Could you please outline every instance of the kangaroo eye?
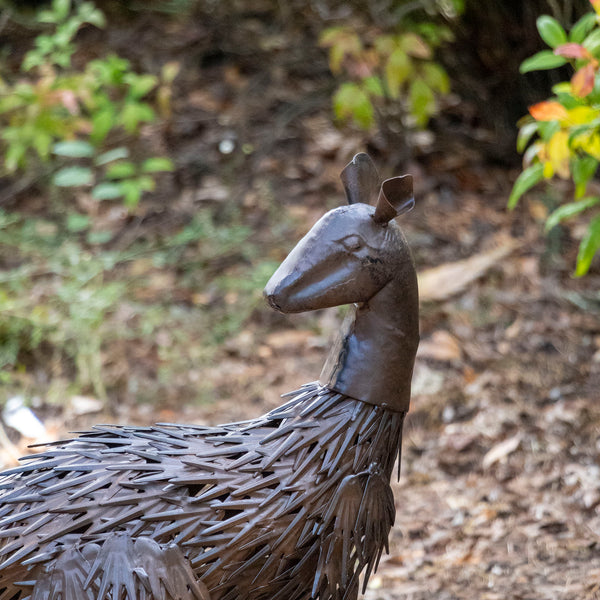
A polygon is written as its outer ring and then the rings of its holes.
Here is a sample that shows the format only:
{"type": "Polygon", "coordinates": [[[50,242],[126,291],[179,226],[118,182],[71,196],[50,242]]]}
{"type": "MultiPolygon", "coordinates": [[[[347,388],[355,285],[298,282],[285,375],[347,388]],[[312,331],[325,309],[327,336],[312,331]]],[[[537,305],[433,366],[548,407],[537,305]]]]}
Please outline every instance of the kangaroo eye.
{"type": "Polygon", "coordinates": [[[361,249],[365,244],[361,237],[357,235],[351,235],[339,241],[347,251],[356,251],[361,249]]]}

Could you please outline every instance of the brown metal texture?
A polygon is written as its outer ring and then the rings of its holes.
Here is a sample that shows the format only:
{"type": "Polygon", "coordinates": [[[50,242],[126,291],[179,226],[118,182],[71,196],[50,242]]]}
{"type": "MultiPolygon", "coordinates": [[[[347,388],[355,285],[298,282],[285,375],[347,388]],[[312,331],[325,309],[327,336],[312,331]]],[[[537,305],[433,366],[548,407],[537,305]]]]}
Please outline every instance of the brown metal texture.
{"type": "Polygon", "coordinates": [[[341,172],[349,205],[333,209],[321,218],[282,263],[265,288],[267,299],[274,308],[283,312],[297,312],[346,304],[354,304],[330,353],[320,377],[321,383],[329,388],[365,402],[403,412],[409,410],[410,388],[415,355],[419,340],[418,305],[418,291],[416,273],[408,245],[400,229],[393,219],[414,206],[411,176],[395,177],[382,183],[376,208],[359,201],[360,197],[372,197],[374,182],[379,180],[375,167],[366,154],[360,154],[341,172]]]}
{"type": "MultiPolygon", "coordinates": [[[[399,459],[403,419],[408,405],[407,392],[418,338],[415,277],[406,243],[394,223],[374,221],[374,209],[355,200],[373,185],[373,169],[366,155],[358,155],[345,171],[350,208],[335,209],[319,221],[278,269],[264,292],[272,305],[286,313],[357,301],[356,320],[338,344],[343,355],[329,361],[327,381],[310,383],[287,395],[284,405],[255,420],[211,427],[166,424],[147,428],[99,426],[72,439],[50,444],[43,453],[24,458],[21,466],[0,474],[0,600],[356,600],[361,576],[364,587],[380,560],[396,513],[389,483],[395,460],[399,459]],[[365,393],[372,386],[381,394],[392,393],[389,399],[365,393]]],[[[390,198],[386,188],[387,201],[400,213],[408,198],[390,198]]]]}

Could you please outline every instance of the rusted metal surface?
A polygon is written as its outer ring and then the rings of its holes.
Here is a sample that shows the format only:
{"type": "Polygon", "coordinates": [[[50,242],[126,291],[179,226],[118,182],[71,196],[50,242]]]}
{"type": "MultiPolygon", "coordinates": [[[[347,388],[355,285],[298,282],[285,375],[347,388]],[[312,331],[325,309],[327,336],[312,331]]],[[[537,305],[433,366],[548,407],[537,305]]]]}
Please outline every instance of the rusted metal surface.
{"type": "Polygon", "coordinates": [[[378,175],[368,156],[360,154],[343,170],[342,179],[350,205],[329,211],[304,237],[275,273],[264,291],[270,305],[283,312],[295,312],[350,303],[357,304],[326,364],[320,380],[287,395],[283,406],[255,420],[215,427],[160,425],[149,428],[100,426],[72,440],[57,442],[0,477],[0,600],[353,600],[358,597],[360,574],[365,586],[386,547],[395,512],[389,483],[395,460],[399,459],[403,419],[408,408],[411,375],[418,338],[417,280],[406,242],[393,218],[413,205],[410,177],[390,179],[382,185],[376,209],[365,203],[378,187],[378,175]]]}

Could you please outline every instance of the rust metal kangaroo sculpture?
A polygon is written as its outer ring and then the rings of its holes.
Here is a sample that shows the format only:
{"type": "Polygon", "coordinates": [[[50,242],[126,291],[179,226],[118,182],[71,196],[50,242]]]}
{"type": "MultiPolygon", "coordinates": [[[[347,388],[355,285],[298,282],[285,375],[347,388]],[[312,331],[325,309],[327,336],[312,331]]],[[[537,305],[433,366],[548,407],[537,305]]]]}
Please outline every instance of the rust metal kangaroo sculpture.
{"type": "Polygon", "coordinates": [[[395,514],[390,477],[400,451],[403,420],[409,405],[410,383],[418,339],[418,299],[415,270],[405,238],[393,219],[413,206],[411,176],[390,179],[382,183],[375,208],[367,204],[380,181],[370,158],[359,153],[341,174],[349,204],[328,212],[297,245],[266,285],[265,296],[272,307],[283,312],[296,312],[348,304],[355,304],[318,380],[286,395],[286,404],[255,420],[219,426],[165,425],[144,428],[99,426],[72,439],[51,444],[43,453],[25,458],[22,465],[0,475],[0,600],[357,600],[361,573],[365,587],[385,548],[395,514]]]}

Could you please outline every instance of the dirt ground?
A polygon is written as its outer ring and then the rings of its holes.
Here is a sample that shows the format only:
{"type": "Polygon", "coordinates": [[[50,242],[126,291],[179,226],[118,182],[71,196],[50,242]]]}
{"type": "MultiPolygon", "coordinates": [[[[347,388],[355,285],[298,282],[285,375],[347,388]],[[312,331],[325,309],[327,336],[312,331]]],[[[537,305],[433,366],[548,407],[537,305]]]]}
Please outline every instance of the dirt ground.
{"type": "MultiPolygon", "coordinates": [[[[416,210],[401,218],[421,277],[421,344],[414,378],[411,409],[405,427],[401,479],[394,484],[397,512],[390,548],[364,594],[368,600],[583,600],[600,599],[600,272],[597,261],[586,279],[572,278],[581,223],[571,224],[545,239],[542,223],[550,201],[570,191],[557,186],[551,196],[539,189],[510,214],[505,202],[518,170],[488,163],[466,143],[424,146],[411,160],[399,165],[392,152],[364,133],[337,129],[330,121],[328,96],[322,92],[326,64],[317,61],[317,72],[307,72],[307,59],[290,52],[274,66],[262,69],[246,56],[235,60],[226,53],[195,67],[174,40],[186,38],[188,45],[201,44],[205,23],[171,24],[170,37],[160,40],[148,23],[138,24],[146,65],[165,57],[184,60],[172,124],[155,138],[174,156],[179,170],[158,198],[148,203],[148,215],[170,195],[169,216],[184,208],[198,210],[232,198],[244,204],[250,225],[274,259],[280,259],[324,211],[343,201],[339,172],[356,151],[369,150],[385,175],[414,173],[416,210]],[[276,247],[269,242],[275,219],[262,219],[265,189],[295,221],[295,231],[276,247]],[[231,155],[223,153],[222,140],[231,140],[236,149],[231,155]]],[[[59,436],[104,420],[145,424],[160,421],[215,423],[251,418],[278,405],[280,394],[316,378],[341,317],[336,310],[287,317],[273,316],[265,304],[219,350],[219,361],[202,371],[218,391],[216,402],[204,405],[168,402],[163,405],[116,405],[110,413],[48,415],[45,424],[59,436]]],[[[123,32],[116,31],[108,42],[123,46],[123,32]]],[[[108,41],[91,38],[89,48],[108,41]]]]}

